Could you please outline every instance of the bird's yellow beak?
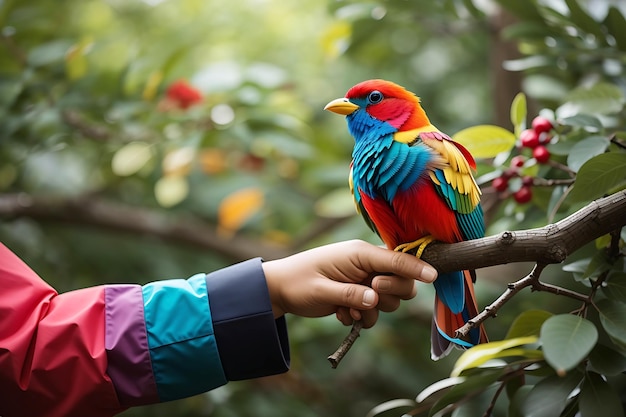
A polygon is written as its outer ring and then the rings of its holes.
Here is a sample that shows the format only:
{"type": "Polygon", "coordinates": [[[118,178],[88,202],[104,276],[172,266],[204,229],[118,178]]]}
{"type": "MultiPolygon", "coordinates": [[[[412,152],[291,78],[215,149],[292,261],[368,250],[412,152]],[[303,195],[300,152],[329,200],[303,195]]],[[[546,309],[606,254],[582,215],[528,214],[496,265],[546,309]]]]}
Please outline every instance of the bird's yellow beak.
{"type": "Polygon", "coordinates": [[[333,100],[326,105],[323,109],[339,114],[344,115],[348,115],[359,109],[359,106],[351,102],[346,98],[339,98],[334,100],[333,100]]]}

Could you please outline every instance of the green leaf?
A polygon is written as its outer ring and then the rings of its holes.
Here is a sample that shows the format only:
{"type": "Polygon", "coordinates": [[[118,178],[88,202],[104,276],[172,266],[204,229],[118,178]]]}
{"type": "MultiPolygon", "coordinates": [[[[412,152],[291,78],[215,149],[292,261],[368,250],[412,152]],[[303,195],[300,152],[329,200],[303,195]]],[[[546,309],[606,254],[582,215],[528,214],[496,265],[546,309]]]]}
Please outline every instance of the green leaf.
{"type": "Polygon", "coordinates": [[[435,403],[431,408],[429,412],[429,417],[436,415],[441,410],[449,405],[457,402],[462,399],[467,398],[485,390],[489,387],[501,377],[504,371],[503,369],[499,369],[495,370],[492,370],[468,377],[461,383],[454,386],[435,403]]]}
{"type": "Polygon", "coordinates": [[[524,21],[538,21],[545,25],[543,18],[538,9],[537,2],[534,0],[529,0],[522,2],[515,0],[496,0],[496,2],[506,9],[510,11],[514,16],[518,16],[524,21]]]}
{"type": "Polygon", "coordinates": [[[591,352],[589,358],[591,366],[594,370],[604,375],[618,375],[625,371],[626,371],[626,356],[623,354],[605,345],[598,343],[591,352]]]}
{"type": "Polygon", "coordinates": [[[550,318],[542,325],[540,339],[543,349],[546,361],[556,370],[559,375],[563,375],[568,371],[576,367],[581,361],[585,359],[598,340],[598,333],[594,324],[584,318],[570,314],[561,314],[550,318]]]}
{"type": "Polygon", "coordinates": [[[509,24],[501,29],[501,34],[502,38],[507,40],[519,38],[532,39],[543,41],[548,36],[552,36],[555,32],[543,23],[535,22],[521,21],[517,23],[509,24]]]}
{"type": "MultiPolygon", "coordinates": [[[[436,415],[439,416],[464,417],[475,417],[484,415],[485,411],[493,399],[498,388],[497,384],[495,384],[480,392],[466,398],[456,404],[451,414],[450,414],[448,410],[442,410],[436,415]]],[[[397,415],[393,417],[399,417],[397,415]]]]}
{"type": "Polygon", "coordinates": [[[510,112],[510,118],[515,131],[515,135],[518,136],[521,131],[526,128],[527,104],[526,97],[524,93],[520,92],[514,98],[511,105],[510,112]]]}
{"type": "Polygon", "coordinates": [[[71,80],[75,80],[83,77],[88,72],[88,63],[86,57],[85,57],[91,47],[93,42],[91,38],[87,37],[76,44],[71,46],[65,55],[66,69],[67,76],[71,80]]]}
{"type": "Polygon", "coordinates": [[[18,79],[12,79],[4,75],[4,79],[0,80],[0,108],[7,107],[7,108],[12,105],[23,90],[24,84],[18,79]]]}
{"type": "Polygon", "coordinates": [[[566,406],[568,397],[576,387],[581,383],[582,376],[579,372],[572,372],[563,377],[556,375],[546,378],[537,383],[527,395],[524,402],[521,407],[522,415],[528,417],[552,417],[559,416],[566,406]]]}
{"type": "Polygon", "coordinates": [[[586,280],[585,273],[591,261],[591,258],[587,258],[578,260],[569,264],[562,266],[563,271],[572,273],[576,281],[581,282],[586,280]]]}
{"type": "Polygon", "coordinates": [[[477,19],[480,19],[485,17],[485,12],[476,6],[472,0],[462,0],[463,5],[466,9],[471,15],[473,17],[477,19]]]}
{"type": "Polygon", "coordinates": [[[554,64],[554,61],[548,57],[544,56],[532,55],[534,56],[530,56],[522,58],[509,60],[504,61],[502,65],[505,70],[510,71],[524,71],[526,70],[544,67],[549,67],[554,64]]]}
{"type": "Polygon", "coordinates": [[[523,86],[524,91],[531,97],[536,100],[552,102],[562,102],[570,91],[571,87],[564,83],[564,80],[560,79],[537,72],[538,73],[524,75],[523,86]]]}
{"type": "Polygon", "coordinates": [[[579,113],[600,114],[613,114],[622,110],[625,101],[624,96],[620,88],[614,84],[604,83],[598,83],[591,87],[579,87],[571,91],[565,99],[565,103],[557,109],[557,114],[561,116],[572,116],[579,113]]]}
{"type": "Polygon", "coordinates": [[[612,340],[622,349],[626,350],[626,304],[606,299],[596,303],[596,306],[600,314],[600,320],[602,325],[612,340]]]}
{"type": "Polygon", "coordinates": [[[374,417],[381,414],[394,409],[397,413],[402,411],[401,408],[409,408],[405,411],[415,408],[415,401],[411,399],[395,399],[379,404],[367,413],[366,417],[374,417]]]}
{"type": "Polygon", "coordinates": [[[549,318],[553,316],[552,313],[542,310],[529,310],[520,314],[513,322],[506,336],[506,339],[510,339],[528,336],[539,336],[542,324],[549,318]]]}
{"type": "Polygon", "coordinates": [[[608,138],[601,136],[591,136],[575,144],[572,148],[567,158],[567,164],[569,168],[576,172],[579,170],[582,165],[590,159],[605,152],[610,143],[608,138]]]}
{"type": "Polygon", "coordinates": [[[573,201],[580,201],[591,200],[600,197],[609,192],[610,189],[626,182],[626,153],[618,152],[611,152],[596,156],[582,165],[577,175],[574,187],[569,197],[573,201]]]}
{"type": "Polygon", "coordinates": [[[40,44],[29,51],[27,58],[29,65],[36,67],[44,66],[63,62],[68,51],[71,47],[73,43],[69,40],[61,39],[57,39],[44,43],[40,44]]]}
{"type": "Polygon", "coordinates": [[[534,386],[526,385],[519,388],[515,393],[509,404],[508,411],[508,417],[524,417],[522,410],[522,408],[528,395],[534,386]]]}
{"type": "Polygon", "coordinates": [[[607,28],[610,35],[612,35],[618,48],[622,51],[626,51],[626,20],[624,16],[615,6],[611,6],[604,22],[607,28]]]}
{"type": "Polygon", "coordinates": [[[451,377],[436,382],[427,387],[418,394],[416,398],[416,402],[420,403],[435,393],[461,383],[468,379],[465,377],[451,377]]]}
{"type": "Polygon", "coordinates": [[[562,267],[563,271],[575,273],[584,273],[591,260],[591,258],[586,258],[584,259],[578,260],[565,265],[562,267]]]}
{"type": "Polygon", "coordinates": [[[355,202],[353,197],[347,187],[341,187],[343,188],[336,189],[323,196],[315,203],[314,208],[316,214],[321,217],[330,218],[340,218],[352,215],[356,213],[355,202]]]}
{"type": "Polygon", "coordinates": [[[611,241],[611,235],[609,234],[605,234],[595,240],[595,245],[596,249],[600,249],[607,248],[609,245],[611,241]]]}
{"type": "Polygon", "coordinates": [[[601,287],[602,291],[606,296],[612,300],[624,303],[626,303],[626,273],[613,271],[609,275],[609,276],[604,286],[601,287]]]}
{"type": "Polygon", "coordinates": [[[511,400],[514,398],[518,390],[524,387],[526,382],[526,378],[524,373],[520,373],[515,376],[511,377],[506,381],[506,385],[505,387],[508,398],[511,400]]]}
{"type": "Polygon", "coordinates": [[[601,121],[596,117],[588,114],[580,113],[575,115],[563,118],[559,120],[560,124],[568,126],[581,127],[589,127],[595,130],[601,130],[603,127],[601,121]]]}
{"type": "MultiPolygon", "coordinates": [[[[523,356],[526,350],[522,349],[517,349],[510,351],[512,348],[537,342],[537,336],[529,336],[482,344],[473,347],[464,352],[459,358],[455,364],[454,368],[451,373],[451,376],[459,376],[465,370],[477,367],[490,360],[502,357],[513,356],[523,356]]],[[[534,358],[538,357],[535,350],[528,350],[528,355],[534,358]]]]}
{"type": "Polygon", "coordinates": [[[552,223],[556,214],[559,210],[563,202],[564,195],[569,192],[571,188],[567,186],[555,186],[552,191],[548,204],[546,211],[548,217],[548,222],[552,223]]]}
{"type": "Polygon", "coordinates": [[[594,19],[579,5],[578,0],[566,0],[569,11],[571,22],[587,33],[594,35],[599,43],[603,41],[605,37],[598,22],[594,19]]]}
{"type": "Polygon", "coordinates": [[[555,143],[551,143],[547,145],[548,150],[550,151],[551,155],[567,156],[571,151],[572,147],[578,142],[574,142],[568,139],[573,135],[569,135],[567,140],[560,140],[555,143]]]}
{"type": "Polygon", "coordinates": [[[587,267],[583,273],[583,279],[590,278],[597,278],[603,273],[611,269],[611,264],[605,251],[598,251],[592,258],[587,267]]]}
{"type": "Polygon", "coordinates": [[[492,158],[502,152],[510,150],[515,144],[516,140],[516,136],[511,132],[501,127],[493,125],[478,125],[461,130],[454,135],[453,134],[452,139],[466,147],[475,158],[492,158]]]}
{"type": "Polygon", "coordinates": [[[608,416],[615,417],[624,417],[624,410],[620,398],[602,376],[593,372],[589,372],[586,376],[585,380],[581,388],[579,404],[580,417],[604,417],[608,416]]]}

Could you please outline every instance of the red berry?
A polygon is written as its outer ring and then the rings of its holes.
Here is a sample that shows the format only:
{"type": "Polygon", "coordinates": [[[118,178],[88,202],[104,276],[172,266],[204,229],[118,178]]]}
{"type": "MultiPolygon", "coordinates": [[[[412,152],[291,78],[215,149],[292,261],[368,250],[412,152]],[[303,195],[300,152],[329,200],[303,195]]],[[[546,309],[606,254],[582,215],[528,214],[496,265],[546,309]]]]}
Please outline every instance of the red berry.
{"type": "Polygon", "coordinates": [[[195,104],[200,103],[203,99],[202,93],[186,81],[184,80],[179,80],[172,83],[166,90],[166,96],[175,103],[180,109],[186,109],[195,104]]]}
{"type": "Polygon", "coordinates": [[[550,152],[545,146],[541,145],[533,149],[533,156],[537,161],[538,163],[543,164],[547,162],[550,158],[550,152]]]}
{"type": "Polygon", "coordinates": [[[528,186],[523,186],[516,192],[512,195],[517,203],[522,204],[528,203],[532,198],[532,191],[530,187],[528,186]]]}
{"type": "Polygon", "coordinates": [[[541,116],[537,116],[532,120],[532,124],[531,124],[534,131],[538,134],[540,134],[544,132],[549,132],[553,127],[551,121],[546,118],[541,116]]]}
{"type": "Polygon", "coordinates": [[[532,148],[536,148],[539,144],[539,135],[532,129],[527,129],[523,131],[522,131],[520,135],[520,137],[521,143],[523,147],[532,148]]]}
{"type": "Polygon", "coordinates": [[[526,159],[523,155],[517,155],[511,159],[510,166],[513,168],[519,168],[523,167],[524,163],[525,163],[526,159]]]}
{"type": "Polygon", "coordinates": [[[503,176],[501,177],[496,178],[492,181],[492,185],[496,191],[501,192],[505,191],[508,187],[508,179],[503,176]]]}

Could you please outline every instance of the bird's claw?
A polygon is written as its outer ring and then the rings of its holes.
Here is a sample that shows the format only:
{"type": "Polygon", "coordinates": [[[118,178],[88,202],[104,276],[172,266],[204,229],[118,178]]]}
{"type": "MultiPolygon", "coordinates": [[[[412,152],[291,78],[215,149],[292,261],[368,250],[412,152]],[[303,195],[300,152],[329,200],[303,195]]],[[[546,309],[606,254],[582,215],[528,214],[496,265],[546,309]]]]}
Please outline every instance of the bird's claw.
{"type": "Polygon", "coordinates": [[[421,256],[427,245],[434,241],[433,237],[429,235],[408,243],[404,243],[397,246],[393,251],[400,251],[404,253],[417,248],[415,255],[417,258],[421,258],[421,256]]]}

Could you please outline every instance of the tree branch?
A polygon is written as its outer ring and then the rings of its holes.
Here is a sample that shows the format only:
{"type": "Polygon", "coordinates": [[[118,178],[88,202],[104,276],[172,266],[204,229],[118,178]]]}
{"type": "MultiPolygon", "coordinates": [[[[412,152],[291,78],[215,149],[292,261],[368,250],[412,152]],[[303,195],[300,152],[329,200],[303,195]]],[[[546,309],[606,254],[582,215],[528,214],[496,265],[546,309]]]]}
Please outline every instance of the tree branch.
{"type": "Polygon", "coordinates": [[[479,239],[451,244],[443,244],[433,243],[426,248],[421,258],[435,267],[440,273],[468,269],[475,269],[515,262],[534,262],[544,264],[561,263],[572,253],[587,243],[626,225],[626,189],[614,194],[594,201],[561,221],[539,228],[517,231],[506,231],[499,234],[479,239]]]}
{"type": "Polygon", "coordinates": [[[348,351],[349,351],[356,340],[360,335],[360,331],[363,327],[363,322],[360,320],[356,320],[354,323],[350,332],[343,341],[335,352],[327,357],[328,361],[330,362],[333,369],[337,368],[340,362],[348,351]]]}
{"type": "Polygon", "coordinates": [[[88,196],[71,198],[63,197],[35,197],[24,194],[0,194],[0,218],[9,218],[27,217],[39,221],[64,223],[76,225],[83,225],[139,235],[148,235],[160,238],[170,243],[178,243],[193,246],[216,253],[235,262],[260,256],[267,259],[281,258],[291,254],[286,249],[272,246],[249,238],[239,237],[225,238],[218,235],[215,229],[202,220],[188,215],[168,213],[159,210],[135,207],[88,196]]]}

